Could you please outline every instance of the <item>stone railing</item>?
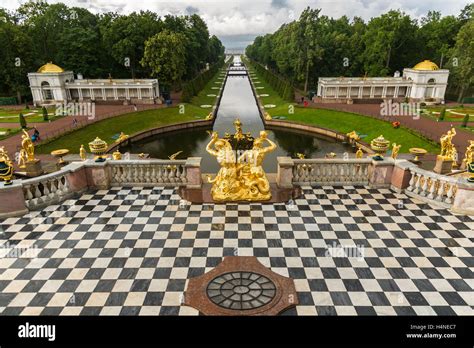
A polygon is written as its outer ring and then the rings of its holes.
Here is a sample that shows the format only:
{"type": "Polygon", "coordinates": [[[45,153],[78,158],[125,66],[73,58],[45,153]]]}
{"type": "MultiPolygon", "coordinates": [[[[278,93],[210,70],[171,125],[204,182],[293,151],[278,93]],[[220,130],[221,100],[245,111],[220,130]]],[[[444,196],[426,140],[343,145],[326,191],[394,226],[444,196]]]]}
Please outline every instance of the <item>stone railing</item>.
{"type": "Polygon", "coordinates": [[[111,174],[111,186],[121,186],[129,184],[133,184],[143,186],[153,185],[154,186],[182,186],[187,184],[186,160],[163,161],[161,160],[122,160],[110,162],[111,174]]]}
{"type": "Polygon", "coordinates": [[[408,195],[436,205],[448,208],[455,212],[470,214],[474,214],[474,184],[469,184],[464,177],[455,177],[442,175],[413,166],[409,168],[411,176],[407,186],[404,192],[408,195]]]}
{"type": "Polygon", "coordinates": [[[23,180],[22,183],[25,204],[28,209],[33,209],[43,207],[60,202],[72,196],[73,193],[67,179],[67,171],[59,171],[54,173],[41,176],[41,177],[31,179],[23,180]]]}
{"type": "Polygon", "coordinates": [[[6,186],[0,182],[0,218],[25,214],[30,210],[39,209],[49,205],[59,203],[71,197],[76,193],[81,193],[89,189],[107,189],[113,186],[124,186],[128,185],[143,186],[167,186],[176,187],[183,186],[194,189],[200,188],[202,183],[200,162],[202,158],[196,157],[191,157],[186,160],[128,160],[97,162],[90,160],[79,162],[74,162],[53,173],[26,180],[14,180],[12,185],[6,186]]]}
{"type": "Polygon", "coordinates": [[[369,183],[369,166],[372,161],[371,159],[295,159],[293,169],[293,183],[300,185],[314,184],[323,185],[339,185],[350,184],[365,185],[369,183]]]}

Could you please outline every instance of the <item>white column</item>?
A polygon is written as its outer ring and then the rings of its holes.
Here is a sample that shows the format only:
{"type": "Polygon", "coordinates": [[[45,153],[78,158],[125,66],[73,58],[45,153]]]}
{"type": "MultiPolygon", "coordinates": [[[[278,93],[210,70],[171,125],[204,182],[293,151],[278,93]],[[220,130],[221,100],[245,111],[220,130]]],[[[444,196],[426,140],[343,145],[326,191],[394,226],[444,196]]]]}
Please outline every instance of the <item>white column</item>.
{"type": "Polygon", "coordinates": [[[90,92],[91,100],[95,100],[95,97],[94,88],[90,88],[90,92]]]}
{"type": "Polygon", "coordinates": [[[138,89],[138,99],[141,100],[142,99],[141,88],[140,86],[138,89]]]}
{"type": "Polygon", "coordinates": [[[130,99],[130,88],[128,87],[125,88],[126,94],[126,99],[130,99]]]}
{"type": "Polygon", "coordinates": [[[358,97],[358,98],[362,98],[363,88],[362,86],[359,86],[358,97]]]}
{"type": "Polygon", "coordinates": [[[375,87],[373,86],[371,86],[370,93],[370,98],[374,98],[374,91],[375,87]]]}
{"type": "Polygon", "coordinates": [[[351,86],[348,86],[347,89],[347,97],[348,99],[351,98],[351,86]]]}
{"type": "Polygon", "coordinates": [[[336,88],[335,95],[336,100],[337,99],[339,95],[339,85],[337,85],[336,88]]]}
{"type": "Polygon", "coordinates": [[[395,88],[394,97],[397,98],[398,98],[399,87],[398,84],[395,88]]]}
{"type": "Polygon", "coordinates": [[[387,86],[385,85],[384,84],[382,94],[382,98],[385,98],[386,96],[387,90],[387,86]]]}
{"type": "Polygon", "coordinates": [[[153,88],[150,88],[149,91],[149,99],[154,99],[153,90],[153,88]]]}
{"type": "Polygon", "coordinates": [[[106,89],[104,88],[102,88],[102,98],[103,100],[107,100],[106,91],[106,89]]]}
{"type": "Polygon", "coordinates": [[[116,87],[113,87],[114,97],[115,100],[118,100],[118,96],[117,89],[116,87]]]}
{"type": "Polygon", "coordinates": [[[78,90],[79,100],[83,100],[83,97],[82,90],[79,86],[78,90]]]}

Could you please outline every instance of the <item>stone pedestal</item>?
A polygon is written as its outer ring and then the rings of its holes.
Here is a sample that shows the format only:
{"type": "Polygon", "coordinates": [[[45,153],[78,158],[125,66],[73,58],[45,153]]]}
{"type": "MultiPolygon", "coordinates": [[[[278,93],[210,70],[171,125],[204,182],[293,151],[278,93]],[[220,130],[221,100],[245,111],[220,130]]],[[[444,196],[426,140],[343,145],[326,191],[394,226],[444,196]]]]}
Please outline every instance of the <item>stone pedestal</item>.
{"type": "Polygon", "coordinates": [[[24,197],[22,185],[14,182],[12,185],[5,186],[4,183],[0,183],[1,196],[0,203],[0,218],[5,218],[11,216],[16,216],[26,214],[28,210],[25,204],[25,199],[24,197]]]}
{"type": "Polygon", "coordinates": [[[416,164],[406,160],[396,160],[394,168],[391,179],[391,188],[396,191],[400,192],[404,189],[409,186],[409,182],[411,177],[410,167],[411,168],[417,167],[416,164]]]}
{"type": "Polygon", "coordinates": [[[386,158],[381,161],[377,161],[373,160],[370,165],[368,175],[369,173],[369,182],[370,186],[375,187],[389,187],[391,183],[392,175],[394,169],[394,165],[395,161],[391,158],[386,158]]]}
{"type": "Polygon", "coordinates": [[[278,164],[277,175],[277,186],[280,188],[293,188],[293,168],[294,164],[293,160],[289,157],[277,157],[278,164]]]}
{"type": "Polygon", "coordinates": [[[185,165],[186,171],[186,175],[187,183],[186,187],[190,189],[199,189],[202,187],[201,166],[201,157],[189,157],[186,161],[185,165]]]}
{"type": "Polygon", "coordinates": [[[43,174],[43,170],[41,164],[41,160],[37,159],[32,160],[34,161],[27,161],[25,165],[26,166],[25,171],[27,176],[32,177],[34,177],[39,176],[43,174]]]}
{"type": "Polygon", "coordinates": [[[434,168],[433,171],[439,174],[446,174],[451,172],[452,170],[454,161],[450,159],[447,159],[441,156],[437,156],[436,163],[434,168]]]}

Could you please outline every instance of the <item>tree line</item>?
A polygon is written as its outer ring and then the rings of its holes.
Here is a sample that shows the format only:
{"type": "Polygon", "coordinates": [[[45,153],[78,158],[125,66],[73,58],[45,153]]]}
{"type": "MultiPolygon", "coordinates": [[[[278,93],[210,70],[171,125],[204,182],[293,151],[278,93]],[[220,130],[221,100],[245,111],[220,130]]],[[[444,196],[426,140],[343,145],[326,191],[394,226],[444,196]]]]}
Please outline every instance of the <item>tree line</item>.
{"type": "Polygon", "coordinates": [[[258,37],[246,49],[246,56],[264,65],[306,92],[310,88],[316,88],[318,77],[345,76],[387,76],[412,66],[425,59],[429,59],[442,68],[450,69],[450,92],[462,97],[468,93],[473,93],[474,75],[474,3],[465,7],[458,16],[441,16],[441,12],[431,11],[420,20],[414,19],[400,10],[393,10],[365,22],[361,17],[354,17],[351,21],[346,15],[336,19],[321,14],[321,10],[308,8],[303,11],[299,19],[283,25],[274,33],[258,37]]]}
{"type": "Polygon", "coordinates": [[[86,9],[77,7],[69,7],[62,3],[49,4],[41,0],[30,0],[13,12],[0,8],[0,70],[0,95],[22,97],[29,96],[27,73],[36,71],[40,66],[50,61],[68,70],[80,73],[89,78],[95,78],[111,76],[115,78],[136,78],[159,77],[160,85],[166,89],[178,88],[182,81],[191,80],[206,68],[207,64],[214,65],[221,59],[224,53],[224,48],[220,40],[215,36],[210,36],[206,23],[197,15],[175,16],[169,15],[162,17],[152,11],[142,11],[124,15],[111,12],[96,15],[86,9]]]}

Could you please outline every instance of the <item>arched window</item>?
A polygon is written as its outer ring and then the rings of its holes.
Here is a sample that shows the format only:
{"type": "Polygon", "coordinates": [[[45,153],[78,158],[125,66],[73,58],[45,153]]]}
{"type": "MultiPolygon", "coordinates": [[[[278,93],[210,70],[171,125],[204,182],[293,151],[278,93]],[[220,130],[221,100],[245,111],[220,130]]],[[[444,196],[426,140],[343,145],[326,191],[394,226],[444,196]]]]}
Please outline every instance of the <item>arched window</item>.
{"type": "Polygon", "coordinates": [[[41,83],[41,87],[42,93],[44,100],[53,100],[53,94],[51,90],[50,85],[48,82],[45,81],[41,83]]]}
{"type": "Polygon", "coordinates": [[[427,82],[429,84],[435,84],[436,82],[434,78],[430,78],[427,82]]]}

